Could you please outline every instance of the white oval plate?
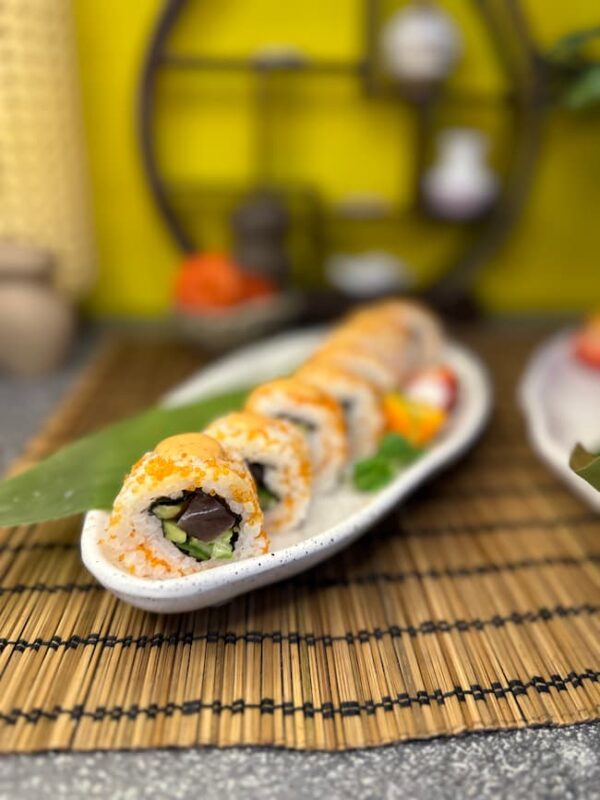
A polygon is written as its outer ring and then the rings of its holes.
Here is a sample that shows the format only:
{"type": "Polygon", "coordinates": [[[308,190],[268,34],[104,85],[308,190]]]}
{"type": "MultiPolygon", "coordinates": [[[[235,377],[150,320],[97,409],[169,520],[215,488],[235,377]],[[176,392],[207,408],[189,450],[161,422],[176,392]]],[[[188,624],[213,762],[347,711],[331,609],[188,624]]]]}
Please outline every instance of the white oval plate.
{"type": "MultiPolygon", "coordinates": [[[[129,575],[107,560],[98,544],[108,517],[107,512],[94,510],[87,513],[82,533],[81,548],[84,564],[100,583],[120,598],[137,607],[161,613],[184,612],[222,603],[238,595],[288,577],[311,567],[347,546],[433,474],[463,453],[480,434],[491,409],[491,390],[485,369],[475,357],[459,345],[448,343],[444,359],[457,373],[459,381],[459,398],[443,434],[415,463],[405,469],[386,487],[375,493],[361,493],[352,489],[349,480],[333,492],[314,501],[306,524],[296,531],[271,538],[272,550],[268,554],[234,562],[175,579],[152,580],[129,575]]],[[[291,332],[242,349],[206,368],[163,399],[166,405],[183,404],[286,374],[307,357],[323,336],[322,330],[304,332],[291,332]]]]}
{"type": "Polygon", "coordinates": [[[529,362],[519,387],[519,399],[526,418],[529,436],[533,448],[555,473],[593,508],[600,511],[600,494],[569,468],[570,451],[578,441],[594,453],[600,448],[600,373],[580,363],[572,356],[572,343],[573,331],[566,331],[555,336],[536,349],[529,362]]]}

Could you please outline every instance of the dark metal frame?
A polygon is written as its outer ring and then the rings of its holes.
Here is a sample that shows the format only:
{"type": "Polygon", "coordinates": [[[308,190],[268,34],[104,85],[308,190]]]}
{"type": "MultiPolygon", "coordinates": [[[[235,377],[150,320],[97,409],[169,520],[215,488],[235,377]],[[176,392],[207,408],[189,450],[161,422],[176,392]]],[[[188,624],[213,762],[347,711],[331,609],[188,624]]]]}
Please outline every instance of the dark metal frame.
{"type": "MultiPolygon", "coordinates": [[[[464,252],[448,266],[438,281],[423,292],[423,296],[435,305],[448,311],[459,306],[464,312],[465,304],[472,305],[471,289],[476,275],[504,241],[519,215],[526,199],[539,149],[544,112],[544,74],[542,62],[536,52],[524,18],[518,0],[472,0],[485,22],[513,88],[509,102],[513,117],[515,151],[501,196],[464,252]]],[[[250,63],[241,59],[217,59],[171,54],[167,46],[170,33],[187,0],[166,0],[154,30],[145,58],[139,90],[138,115],[138,133],[144,169],[153,198],[174,240],[184,253],[194,252],[199,246],[188,234],[170,200],[169,193],[162,179],[154,144],[155,82],[158,71],[163,67],[198,69],[262,70],[260,62],[250,63]]],[[[376,77],[374,73],[374,46],[379,13],[378,0],[365,0],[365,60],[352,63],[335,62],[291,63],[277,69],[317,71],[330,74],[354,72],[363,78],[367,95],[376,91],[376,77]]],[[[427,117],[427,109],[416,107],[416,114],[427,117]]]]}

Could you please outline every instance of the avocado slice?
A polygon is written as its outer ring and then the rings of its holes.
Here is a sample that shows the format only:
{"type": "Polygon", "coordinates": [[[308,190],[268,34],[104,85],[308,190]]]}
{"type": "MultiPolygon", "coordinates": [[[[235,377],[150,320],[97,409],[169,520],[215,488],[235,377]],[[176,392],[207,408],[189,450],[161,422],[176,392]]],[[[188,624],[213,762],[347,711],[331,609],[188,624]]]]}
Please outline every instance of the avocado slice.
{"type": "Polygon", "coordinates": [[[166,538],[174,543],[179,545],[185,543],[187,539],[187,534],[178,527],[174,522],[166,520],[167,521],[163,521],[163,531],[166,538]]]}
{"type": "Polygon", "coordinates": [[[152,513],[161,520],[170,520],[176,518],[181,512],[183,508],[183,504],[160,504],[162,505],[157,505],[152,508],[152,513]]]}

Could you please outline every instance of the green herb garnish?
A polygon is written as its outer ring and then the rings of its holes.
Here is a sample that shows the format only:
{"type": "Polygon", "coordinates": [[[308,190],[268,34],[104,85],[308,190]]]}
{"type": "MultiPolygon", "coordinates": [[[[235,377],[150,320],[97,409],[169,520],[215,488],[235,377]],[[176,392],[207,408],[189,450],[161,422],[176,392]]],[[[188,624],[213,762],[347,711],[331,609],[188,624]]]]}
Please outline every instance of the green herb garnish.
{"type": "Polygon", "coordinates": [[[353,480],[355,487],[361,491],[374,491],[384,486],[391,481],[394,475],[394,470],[392,464],[385,458],[377,456],[355,463],[353,471],[353,480]]]}
{"type": "Polygon", "coordinates": [[[421,454],[422,450],[397,433],[388,433],[383,438],[375,456],[358,462],[353,467],[353,483],[358,490],[367,492],[381,489],[391,481],[400,467],[410,464],[421,454]]]}
{"type": "Polygon", "coordinates": [[[404,437],[397,433],[392,432],[385,435],[381,441],[377,455],[385,458],[397,464],[402,465],[410,464],[413,461],[421,454],[422,450],[410,442],[404,437]]]}

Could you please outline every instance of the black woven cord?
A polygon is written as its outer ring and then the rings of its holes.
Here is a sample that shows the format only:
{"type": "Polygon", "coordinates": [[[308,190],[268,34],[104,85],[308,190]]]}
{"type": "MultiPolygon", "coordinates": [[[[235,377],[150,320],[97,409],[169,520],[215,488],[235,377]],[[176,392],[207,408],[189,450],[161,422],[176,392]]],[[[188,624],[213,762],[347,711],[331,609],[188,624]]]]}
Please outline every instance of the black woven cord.
{"type": "Polygon", "coordinates": [[[226,712],[242,714],[248,711],[258,711],[262,714],[272,714],[279,710],[285,715],[301,714],[308,719],[320,714],[324,718],[356,716],[362,713],[372,715],[379,709],[389,712],[395,707],[410,707],[414,705],[444,704],[448,699],[455,698],[461,703],[471,696],[475,701],[485,702],[488,694],[498,698],[525,695],[531,690],[545,694],[552,690],[563,691],[569,685],[576,689],[584,687],[586,682],[597,683],[600,678],[600,671],[589,668],[582,673],[571,672],[565,676],[552,675],[545,679],[536,675],[525,681],[511,678],[504,686],[496,682],[489,686],[473,685],[469,687],[456,686],[450,690],[436,689],[432,691],[420,690],[413,694],[401,693],[394,697],[386,696],[378,700],[369,699],[362,702],[355,700],[342,702],[337,706],[330,702],[324,702],[320,707],[307,702],[299,706],[290,701],[275,703],[272,698],[263,698],[257,703],[249,703],[242,698],[226,703],[216,700],[209,702],[198,699],[185,701],[181,703],[170,702],[163,705],[153,703],[143,708],[136,704],[128,707],[118,705],[113,707],[99,706],[94,709],[85,709],[81,704],[69,709],[57,705],[50,709],[34,708],[27,710],[14,708],[9,712],[0,714],[0,721],[8,725],[15,725],[20,719],[34,725],[41,720],[55,721],[62,717],[67,717],[76,722],[85,717],[98,722],[106,720],[117,721],[124,719],[134,720],[143,715],[152,720],[160,716],[171,717],[177,712],[185,716],[195,715],[203,711],[210,711],[217,715],[226,712]]]}
{"type": "MultiPolygon", "coordinates": [[[[390,583],[403,582],[411,579],[420,580],[429,579],[436,580],[444,578],[463,578],[543,567],[560,566],[579,566],[586,563],[600,563],[600,554],[593,553],[580,557],[563,556],[518,560],[513,562],[481,564],[473,566],[459,566],[452,568],[387,572],[376,572],[353,575],[341,575],[323,576],[318,573],[309,572],[290,578],[288,582],[296,586],[304,586],[312,588],[325,588],[337,586],[373,584],[379,582],[390,583]]],[[[99,591],[104,588],[97,582],[53,584],[37,582],[33,584],[20,583],[10,586],[0,586],[0,595],[21,594],[28,592],[42,593],[79,592],[99,591]]]]}
{"type": "Polygon", "coordinates": [[[124,647],[158,647],[184,644],[188,645],[198,641],[213,643],[221,641],[228,645],[235,645],[240,642],[248,644],[260,644],[265,641],[277,643],[286,641],[292,644],[303,642],[310,646],[321,644],[331,647],[334,642],[344,642],[353,646],[367,643],[371,640],[389,636],[393,638],[410,637],[455,631],[462,633],[471,630],[482,630],[487,627],[503,627],[508,624],[523,625],[555,619],[597,614],[600,610],[600,606],[584,604],[579,606],[557,606],[550,609],[545,607],[524,612],[513,612],[506,616],[495,615],[491,618],[447,621],[443,620],[428,620],[415,625],[402,626],[396,625],[335,635],[293,632],[285,633],[278,631],[247,631],[243,633],[210,631],[199,633],[189,631],[166,634],[161,633],[118,636],[114,634],[73,634],[66,639],[56,635],[48,639],[37,638],[33,640],[0,638],[0,653],[10,646],[17,652],[42,649],[57,650],[61,648],[76,649],[83,646],[124,647]]]}

